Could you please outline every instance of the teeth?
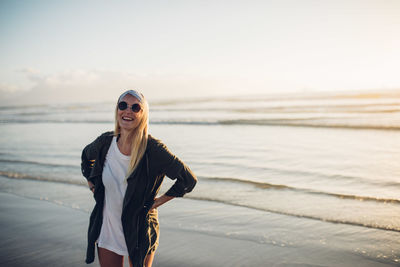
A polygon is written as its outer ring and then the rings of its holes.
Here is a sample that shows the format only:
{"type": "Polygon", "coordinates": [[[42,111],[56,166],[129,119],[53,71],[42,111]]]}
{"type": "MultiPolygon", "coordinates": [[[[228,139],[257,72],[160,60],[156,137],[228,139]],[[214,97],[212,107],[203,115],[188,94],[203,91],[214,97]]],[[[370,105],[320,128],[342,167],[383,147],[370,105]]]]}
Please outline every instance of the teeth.
{"type": "Polygon", "coordinates": [[[127,117],[122,117],[122,119],[132,121],[134,119],[127,117]]]}

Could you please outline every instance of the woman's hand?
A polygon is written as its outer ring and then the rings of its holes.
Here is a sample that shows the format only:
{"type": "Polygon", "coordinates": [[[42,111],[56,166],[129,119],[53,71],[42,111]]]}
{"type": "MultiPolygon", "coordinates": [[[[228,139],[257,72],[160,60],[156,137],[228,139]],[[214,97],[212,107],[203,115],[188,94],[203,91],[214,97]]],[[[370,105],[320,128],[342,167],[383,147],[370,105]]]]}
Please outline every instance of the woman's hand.
{"type": "Polygon", "coordinates": [[[92,190],[92,193],[94,193],[94,189],[95,187],[93,183],[89,181],[88,180],[88,185],[91,192],[92,190]]]}
{"type": "Polygon", "coordinates": [[[175,197],[169,196],[168,196],[164,194],[160,197],[154,199],[154,202],[151,208],[149,209],[151,210],[155,209],[167,202],[174,198],[175,197]]]}

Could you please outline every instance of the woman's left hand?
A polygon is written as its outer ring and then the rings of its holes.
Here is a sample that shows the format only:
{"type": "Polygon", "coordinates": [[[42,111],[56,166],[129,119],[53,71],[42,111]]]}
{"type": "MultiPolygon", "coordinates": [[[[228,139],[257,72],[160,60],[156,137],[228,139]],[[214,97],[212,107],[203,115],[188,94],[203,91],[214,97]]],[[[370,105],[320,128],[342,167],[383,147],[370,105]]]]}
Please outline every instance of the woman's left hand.
{"type": "Polygon", "coordinates": [[[167,202],[174,198],[175,197],[169,196],[168,196],[164,194],[165,195],[163,195],[159,197],[154,199],[154,202],[151,208],[149,209],[151,210],[155,209],[167,202]]]}

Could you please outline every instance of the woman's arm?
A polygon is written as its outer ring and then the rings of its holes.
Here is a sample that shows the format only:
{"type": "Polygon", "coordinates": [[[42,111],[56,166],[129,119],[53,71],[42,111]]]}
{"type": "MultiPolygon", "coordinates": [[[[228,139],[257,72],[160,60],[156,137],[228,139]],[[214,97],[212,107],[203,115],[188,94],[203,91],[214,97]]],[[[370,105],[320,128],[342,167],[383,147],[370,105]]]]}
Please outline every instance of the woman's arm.
{"type": "Polygon", "coordinates": [[[172,186],[160,199],[156,198],[157,203],[156,201],[155,205],[159,206],[172,199],[176,197],[183,197],[187,193],[192,191],[197,182],[197,178],[189,168],[181,160],[171,153],[165,145],[159,140],[155,140],[156,144],[155,146],[155,150],[153,150],[154,160],[160,171],[171,179],[176,181],[172,186]]]}
{"type": "Polygon", "coordinates": [[[169,196],[164,194],[164,195],[161,196],[157,198],[155,198],[154,202],[150,210],[155,209],[167,202],[173,199],[175,197],[169,196]]]}
{"type": "Polygon", "coordinates": [[[189,168],[188,166],[184,164],[184,163],[174,156],[174,160],[170,167],[167,171],[166,174],[169,178],[176,181],[171,187],[165,194],[169,196],[176,197],[183,197],[187,193],[191,192],[195,186],[197,182],[197,178],[189,168]]]}

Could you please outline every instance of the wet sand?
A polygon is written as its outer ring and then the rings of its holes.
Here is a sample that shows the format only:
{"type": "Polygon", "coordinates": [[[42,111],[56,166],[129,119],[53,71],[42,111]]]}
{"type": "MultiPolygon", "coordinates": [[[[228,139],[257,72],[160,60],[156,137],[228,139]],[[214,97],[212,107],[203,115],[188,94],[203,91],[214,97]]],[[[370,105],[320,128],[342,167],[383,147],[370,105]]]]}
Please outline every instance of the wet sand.
{"type": "MultiPolygon", "coordinates": [[[[199,228],[198,231],[189,230],[184,225],[192,222],[191,229],[203,225],[212,229],[213,225],[220,227],[224,222],[221,218],[233,220],[226,215],[244,208],[232,207],[217,203],[184,199],[180,199],[171,202],[167,207],[160,207],[161,234],[160,245],[155,258],[154,267],[203,266],[369,266],[396,266],[375,261],[354,253],[347,253],[342,250],[326,247],[315,250],[307,247],[286,246],[261,243],[230,237],[235,233],[228,233],[224,235],[208,233],[199,228]],[[209,216],[219,212],[220,216],[209,216]]],[[[90,265],[84,264],[86,245],[86,232],[89,215],[87,212],[41,200],[33,199],[0,192],[0,266],[10,267],[31,266],[98,266],[97,255],[94,263],[90,265]]],[[[237,224],[247,224],[246,220],[255,220],[253,218],[239,216],[243,219],[237,224]]],[[[129,266],[126,261],[124,266],[129,266]]]]}
{"type": "MultiPolygon", "coordinates": [[[[90,265],[84,263],[86,244],[86,231],[88,219],[88,214],[82,211],[54,204],[50,202],[26,198],[5,193],[0,193],[0,211],[1,215],[0,226],[0,265],[17,267],[28,266],[34,267],[38,266],[98,266],[97,255],[94,263],[90,265]]],[[[225,247],[230,240],[219,237],[212,237],[202,234],[177,231],[171,229],[162,232],[162,245],[159,249],[153,266],[236,266],[243,261],[243,249],[250,250],[256,249],[257,244],[250,242],[240,241],[225,247]],[[216,250],[218,244],[223,246],[216,250]]],[[[252,260],[253,264],[260,266],[265,263],[259,256],[252,260]]],[[[255,255],[251,252],[248,259],[255,255]]],[[[128,266],[126,260],[124,266],[128,266]]]]}

